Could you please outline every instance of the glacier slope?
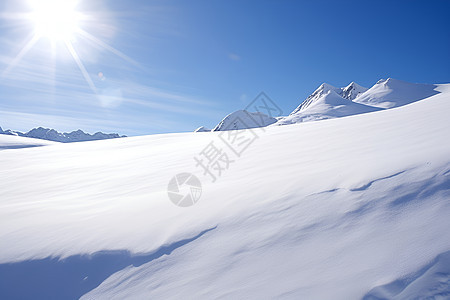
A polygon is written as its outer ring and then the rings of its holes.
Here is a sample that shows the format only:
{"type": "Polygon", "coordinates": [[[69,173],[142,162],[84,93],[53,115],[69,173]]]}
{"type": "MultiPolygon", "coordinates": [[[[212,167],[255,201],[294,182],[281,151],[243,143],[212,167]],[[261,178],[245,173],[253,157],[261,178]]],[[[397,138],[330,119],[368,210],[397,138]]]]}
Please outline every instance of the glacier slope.
{"type": "MultiPolygon", "coordinates": [[[[194,157],[213,140],[217,142],[220,132],[169,134],[72,144],[62,144],[25,150],[0,151],[0,242],[0,264],[17,263],[52,257],[58,258],[94,254],[100,251],[128,251],[133,255],[151,255],[179,241],[190,241],[138,266],[130,265],[114,273],[95,289],[85,295],[84,299],[201,298],[285,298],[338,299],[361,298],[371,290],[416,271],[450,248],[449,227],[450,151],[449,138],[450,85],[438,85],[441,93],[406,106],[367,114],[295,125],[254,129],[259,138],[213,184],[195,165],[194,157]],[[180,172],[192,172],[202,180],[203,194],[199,202],[191,208],[177,208],[168,199],[166,189],[171,177],[180,172]]],[[[8,274],[0,274],[4,280],[8,274]]]]}

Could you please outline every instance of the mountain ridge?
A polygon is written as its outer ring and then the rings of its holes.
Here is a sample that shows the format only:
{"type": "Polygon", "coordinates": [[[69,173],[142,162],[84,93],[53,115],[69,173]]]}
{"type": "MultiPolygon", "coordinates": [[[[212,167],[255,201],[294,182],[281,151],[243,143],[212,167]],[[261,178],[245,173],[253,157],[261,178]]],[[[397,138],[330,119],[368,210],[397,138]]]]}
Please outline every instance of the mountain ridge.
{"type": "MultiPolygon", "coordinates": [[[[259,122],[250,126],[246,126],[243,123],[238,126],[224,126],[223,123],[233,123],[233,118],[237,119],[243,111],[237,111],[226,116],[212,131],[246,129],[258,127],[287,125],[305,122],[344,117],[359,114],[372,112],[401,106],[418,101],[439,93],[436,89],[438,85],[434,84],[427,84],[413,83],[391,78],[378,80],[371,88],[367,88],[360,85],[353,81],[345,87],[336,87],[327,83],[323,83],[316,89],[304,100],[287,116],[276,117],[273,121],[271,116],[266,115],[261,112],[257,112],[260,117],[268,118],[269,122],[259,122]]],[[[202,126],[198,128],[195,132],[202,132],[211,131],[202,126]]],[[[246,112],[249,116],[256,113],[250,112],[246,112]]]]}
{"type": "Polygon", "coordinates": [[[126,137],[125,135],[120,136],[120,135],[116,133],[112,133],[108,134],[101,132],[97,132],[93,134],[86,133],[80,129],[70,132],[66,132],[62,133],[57,131],[53,129],[41,127],[34,128],[29,131],[24,133],[19,131],[14,131],[9,129],[4,131],[0,126],[0,134],[32,138],[64,143],[77,142],[99,140],[126,137]]]}

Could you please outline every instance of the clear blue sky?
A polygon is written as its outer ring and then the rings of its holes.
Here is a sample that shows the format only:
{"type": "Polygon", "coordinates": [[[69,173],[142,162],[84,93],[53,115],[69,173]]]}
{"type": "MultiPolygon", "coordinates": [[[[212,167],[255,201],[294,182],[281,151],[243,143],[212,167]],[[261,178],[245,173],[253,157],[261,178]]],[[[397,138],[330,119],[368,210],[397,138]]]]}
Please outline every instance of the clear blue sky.
{"type": "Polygon", "coordinates": [[[201,125],[213,127],[228,113],[245,107],[260,91],[264,91],[288,114],[323,81],[341,87],[353,81],[370,88],[379,78],[391,77],[411,82],[432,83],[450,83],[450,1],[297,1],[293,0],[263,1],[161,1],[141,0],[79,1],[76,8],[82,18],[77,24],[86,34],[73,33],[70,37],[71,52],[61,37],[51,40],[45,36],[30,43],[37,29],[36,21],[31,21],[29,15],[40,8],[30,0],[9,0],[0,3],[0,127],[25,131],[38,126],[51,127],[61,131],[71,131],[79,128],[89,132],[101,131],[132,135],[190,131],[201,125]],[[75,53],[83,67],[76,64],[75,53]]]}

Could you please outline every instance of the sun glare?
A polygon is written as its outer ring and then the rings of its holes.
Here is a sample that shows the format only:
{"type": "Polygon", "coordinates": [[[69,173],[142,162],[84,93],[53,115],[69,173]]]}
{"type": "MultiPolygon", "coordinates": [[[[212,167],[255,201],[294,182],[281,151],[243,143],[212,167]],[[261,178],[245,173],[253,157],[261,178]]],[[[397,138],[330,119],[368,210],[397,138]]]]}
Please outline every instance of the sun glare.
{"type": "Polygon", "coordinates": [[[31,19],[34,23],[36,34],[41,37],[45,37],[53,41],[66,41],[72,39],[79,28],[80,15],[76,10],[77,1],[71,0],[41,0],[37,1],[33,1],[32,4],[33,11],[31,15],[31,19]]]}
{"type": "Polygon", "coordinates": [[[83,0],[23,0],[27,1],[28,7],[26,13],[19,14],[17,20],[24,21],[33,26],[33,32],[30,33],[22,48],[7,66],[7,68],[0,73],[1,77],[7,76],[37,44],[42,39],[46,39],[50,40],[54,51],[47,51],[55,58],[56,49],[61,49],[61,47],[54,47],[56,43],[60,43],[66,48],[76,64],[89,87],[97,95],[97,90],[90,74],[84,64],[73,42],[76,39],[78,45],[95,45],[97,49],[105,50],[139,67],[139,64],[125,54],[88,32],[86,28],[88,24],[93,25],[96,19],[92,14],[86,14],[82,9],[83,0]],[[90,23],[86,22],[90,19],[90,23]]]}

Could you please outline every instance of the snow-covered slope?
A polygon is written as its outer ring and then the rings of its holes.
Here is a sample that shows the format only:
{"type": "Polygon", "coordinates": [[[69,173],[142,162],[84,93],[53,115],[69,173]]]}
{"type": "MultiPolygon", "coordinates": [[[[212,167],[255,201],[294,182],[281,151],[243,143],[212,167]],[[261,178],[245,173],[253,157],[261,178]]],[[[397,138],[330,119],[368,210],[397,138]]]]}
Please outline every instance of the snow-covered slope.
{"type": "Polygon", "coordinates": [[[358,89],[355,89],[355,93],[352,93],[355,84],[353,83],[343,89],[339,89],[324,83],[288,116],[279,119],[279,121],[274,125],[284,125],[310,121],[314,121],[326,119],[342,117],[376,111],[381,109],[353,102],[350,99],[357,93],[358,89]],[[339,95],[339,93],[349,98],[348,100],[339,95]]]}
{"type": "Polygon", "coordinates": [[[35,128],[25,133],[17,131],[8,130],[4,131],[0,129],[0,134],[18,136],[33,138],[65,143],[70,142],[76,142],[98,140],[126,137],[117,135],[116,133],[108,134],[98,132],[92,135],[79,130],[68,133],[61,133],[53,129],[38,127],[40,128],[35,128]]]}
{"type": "Polygon", "coordinates": [[[263,127],[270,125],[278,121],[277,119],[266,115],[260,112],[249,112],[245,110],[238,110],[226,116],[212,131],[221,131],[234,130],[254,128],[263,127]]]}
{"type": "Polygon", "coordinates": [[[448,295],[450,291],[448,264],[450,213],[450,117],[450,85],[438,85],[435,90],[442,92],[427,99],[394,109],[330,120],[252,130],[259,137],[238,157],[228,153],[233,161],[214,183],[197,167],[194,159],[211,141],[220,146],[222,132],[169,134],[100,141],[95,143],[72,143],[29,149],[0,151],[0,299],[73,299],[85,294],[82,299],[339,299],[359,299],[376,295],[400,295],[398,299],[407,299],[411,295],[448,295]],[[174,175],[183,172],[193,173],[202,181],[202,197],[193,207],[178,208],[168,199],[167,184],[174,175]],[[395,289],[385,287],[394,282],[395,289]]]}
{"type": "Polygon", "coordinates": [[[364,300],[389,299],[395,300],[400,299],[448,299],[450,295],[449,281],[450,279],[450,251],[448,251],[439,255],[428,264],[419,270],[402,278],[381,286],[376,287],[363,297],[364,300]]]}
{"type": "Polygon", "coordinates": [[[411,83],[395,79],[389,78],[387,80],[381,79],[371,88],[354,99],[355,102],[367,105],[383,108],[392,108],[408,104],[429,97],[438,93],[435,89],[437,85],[429,84],[423,84],[411,83]]]}
{"type": "Polygon", "coordinates": [[[26,148],[42,146],[49,145],[58,144],[54,142],[30,138],[15,136],[0,134],[0,150],[11,149],[26,148]]]}

